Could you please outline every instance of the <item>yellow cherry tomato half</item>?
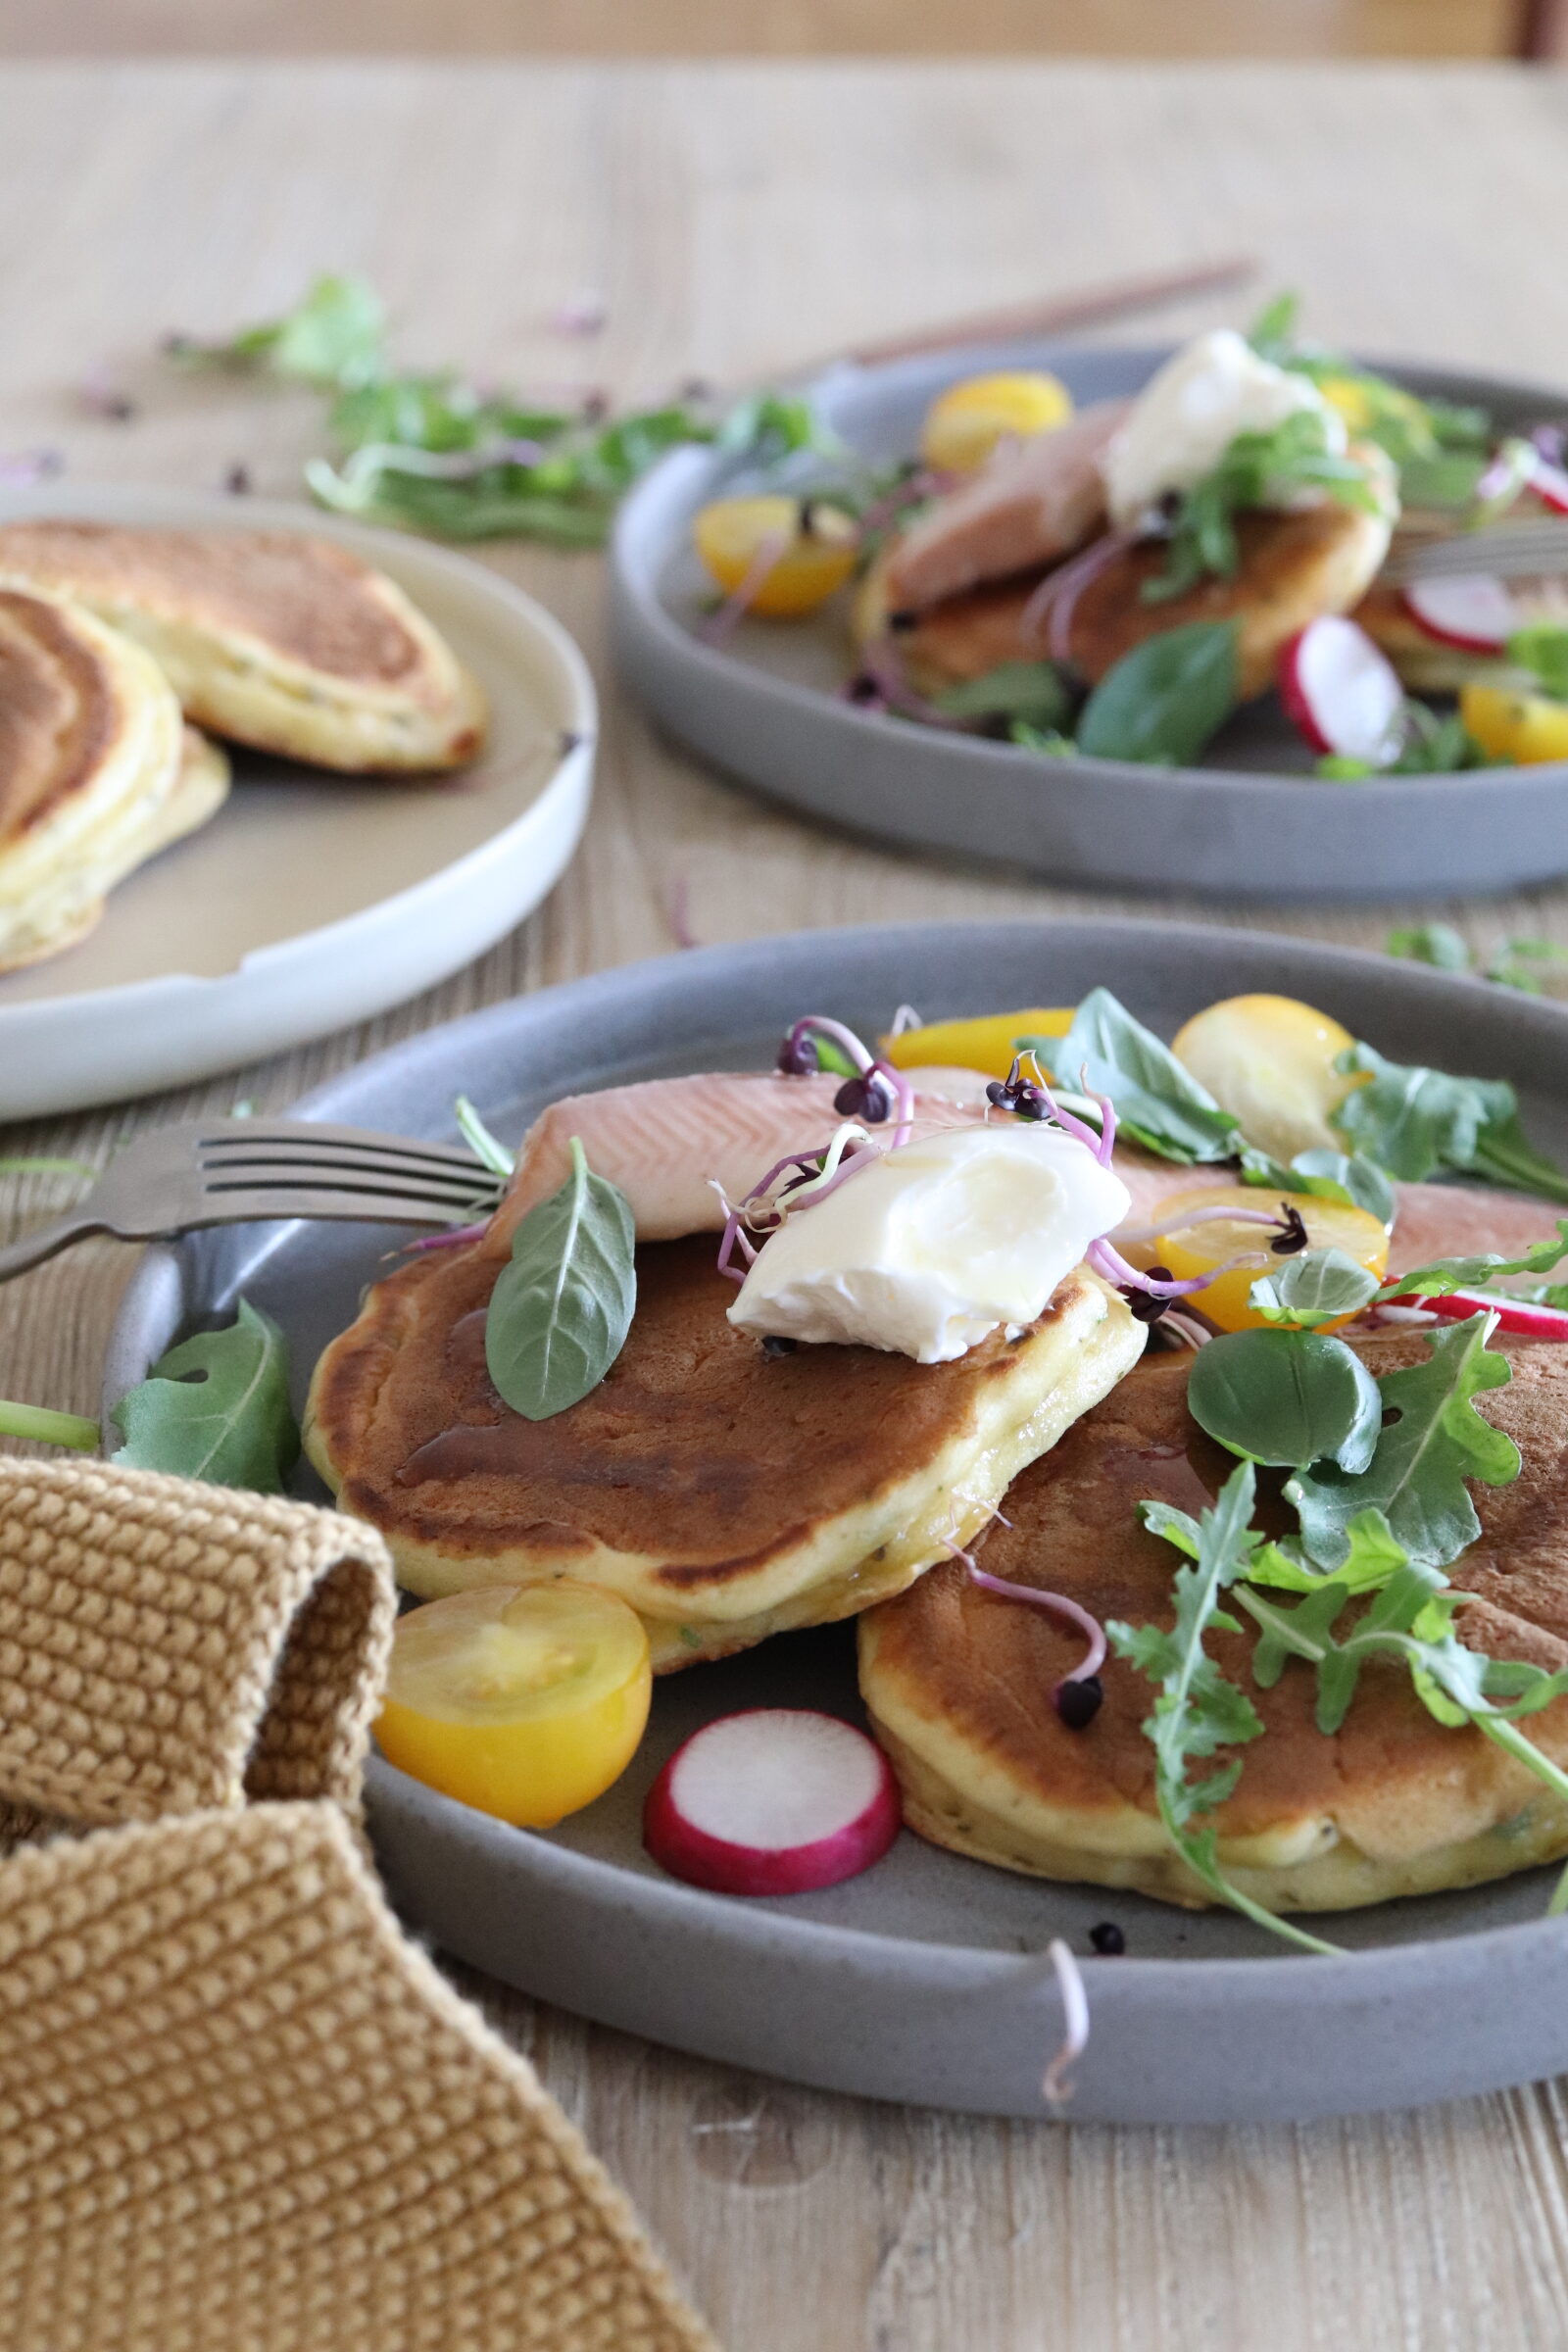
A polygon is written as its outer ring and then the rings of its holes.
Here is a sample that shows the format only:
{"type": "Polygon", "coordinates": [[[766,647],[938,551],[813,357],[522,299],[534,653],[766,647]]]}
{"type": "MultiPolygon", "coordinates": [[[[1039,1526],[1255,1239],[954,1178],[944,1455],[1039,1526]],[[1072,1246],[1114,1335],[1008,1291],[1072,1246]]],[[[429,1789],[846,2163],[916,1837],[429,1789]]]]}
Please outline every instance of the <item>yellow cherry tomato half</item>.
{"type": "Polygon", "coordinates": [[[884,1057],[896,1067],[909,1069],[933,1065],[971,1069],[1005,1080],[1021,1037],[1058,1039],[1066,1035],[1074,1017],[1073,1008],[1027,1008],[1016,1012],[931,1023],[880,1038],[878,1046],[884,1057]]]}
{"type": "Polygon", "coordinates": [[[970,377],[951,387],[933,402],[923,422],[920,451],[928,466],[944,471],[969,471],[983,466],[1003,440],[1033,437],[1064,424],[1074,413],[1071,395],[1055,376],[1041,372],[1011,372],[970,377]]]}
{"type": "Polygon", "coordinates": [[[855,519],[841,509],[822,502],[775,495],[723,499],[702,508],[693,520],[693,538],[697,553],[718,586],[731,596],[750,582],[749,611],[769,617],[799,617],[815,610],[851,578],[858,558],[858,532],[855,519]]]}
{"type": "Polygon", "coordinates": [[[1521,764],[1537,764],[1568,760],[1568,703],[1544,696],[1471,682],[1460,690],[1460,715],[1465,728],[1490,757],[1521,764]]]}
{"type": "Polygon", "coordinates": [[[1271,1233],[1262,1225],[1225,1219],[1183,1225],[1183,1219],[1204,1209],[1244,1207],[1277,1213],[1284,1205],[1298,1211],[1311,1249],[1338,1249],[1382,1279],[1387,1269],[1389,1238],[1380,1220],[1360,1208],[1312,1196],[1276,1194],[1259,1187],[1198,1189],[1161,1203],[1159,1214],[1166,1228],[1154,1241],[1131,1245],[1125,1253],[1142,1267],[1160,1264],[1179,1280],[1201,1276],[1243,1252],[1262,1256],[1266,1263],[1234,1267],[1177,1303],[1196,1308],[1224,1331],[1265,1326],[1267,1320],[1250,1306],[1250,1285],[1268,1273],[1281,1271],[1291,1260],[1270,1250],[1271,1233]]]}
{"type": "Polygon", "coordinates": [[[526,1586],[478,1588],[429,1602],[403,1615],[396,1628],[385,1699],[374,1733],[387,1760],[429,1787],[516,1826],[546,1828],[595,1799],[618,1778],[638,1746],[650,1710],[651,1679],[648,1633],[636,1613],[613,1593],[569,1580],[526,1586]]]}
{"type": "Polygon", "coordinates": [[[1365,1075],[1341,1073],[1334,1066],[1337,1057],[1354,1043],[1349,1032],[1334,1019],[1298,1001],[1265,993],[1222,1000],[1189,1021],[1173,1040],[1173,1054],[1223,1108],[1239,1119],[1245,1139],[1286,1165],[1298,1152],[1317,1149],[1346,1150],[1344,1140],[1331,1125],[1331,1115],[1351,1090],[1367,1081],[1365,1075]]]}

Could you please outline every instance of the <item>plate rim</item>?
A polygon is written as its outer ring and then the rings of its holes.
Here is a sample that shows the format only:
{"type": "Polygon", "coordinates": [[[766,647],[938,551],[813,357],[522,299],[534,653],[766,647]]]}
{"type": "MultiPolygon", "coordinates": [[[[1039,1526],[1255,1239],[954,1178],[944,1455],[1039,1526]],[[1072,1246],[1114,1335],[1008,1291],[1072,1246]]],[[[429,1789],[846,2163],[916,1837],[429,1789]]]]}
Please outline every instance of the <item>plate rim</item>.
{"type": "MultiPolygon", "coordinates": [[[[914,1989],[976,1998],[1025,1992],[1022,1953],[793,1916],[641,1875],[608,1859],[520,1834],[426,1789],[372,1754],[366,1783],[372,1823],[397,1818],[397,1863],[411,1819],[460,1864],[583,1915],[647,1910],[651,1932],[700,1936],[728,1958],[777,1969],[837,1967],[869,1980],[880,1971],[914,1989]]],[[[1564,1921],[1546,1915],[1317,1957],[1274,1948],[1250,1955],[1078,1957],[1096,2016],[1148,2022],[1181,2001],[1222,2003],[1242,1986],[1265,2009],[1282,2011],[1314,1984],[1320,2017],[1351,2004],[1390,2003],[1439,1966],[1447,1978],[1475,1982],[1496,1968],[1535,1973],[1544,1991],[1554,1963],[1568,1987],[1564,1921]]],[[[1000,931],[1018,944],[1047,939],[1112,960],[1122,944],[1157,949],[1173,966],[1194,950],[1278,959],[1283,952],[1352,982],[1358,973],[1392,975],[1388,957],[1338,943],[1250,929],[1092,914],[1064,919],[868,925],[784,935],[649,958],[532,992],[520,1003],[552,1004],[564,1022],[611,997],[645,991],[657,974],[732,975],[738,965],[761,969],[783,945],[815,955],[849,951],[897,963],[935,928],[995,940],[1000,931]]],[[[104,1416],[147,1359],[141,1339],[160,1314],[192,1311],[195,1268],[188,1252],[168,1245],[146,1251],[122,1298],[105,1362],[104,1416]]],[[[519,1000],[478,1008],[393,1045],[305,1094],[291,1108],[305,1118],[341,1115],[340,1089],[363,1070],[389,1071],[420,1054],[484,1051],[486,1027],[506,1031],[519,1000]]],[[[1477,1000],[1475,979],[1419,965],[1393,967],[1413,1012],[1433,1019],[1477,1000]]],[[[1494,1004],[1522,1034],[1568,1047],[1568,1008],[1547,999],[1494,1004]]],[[[1234,2086],[1211,2108],[1163,2109],[1141,2120],[1240,2120],[1288,2112],[1276,2103],[1251,2104],[1234,2086]]],[[[493,1965],[439,1922],[434,1932],[447,1948],[485,1967],[493,1965]]],[[[872,2086],[866,2096],[910,2096],[962,2109],[966,2100],[872,2086]]],[[[1084,2112],[1139,2121],[1141,2110],[1125,2103],[1084,2112]]],[[[757,2064],[718,2038],[706,2054],[757,2064]]],[[[1322,2107],[1291,2106],[1292,2114],[1348,2112],[1338,2096],[1322,2107]]],[[[810,2081],[810,2071],[780,2063],[762,2070],[810,2081]]],[[[995,2113],[1024,2112],[990,2094],[978,2103],[995,2113]]],[[[825,2087],[854,2087],[830,2071],[815,2077],[825,2087]]],[[[1487,2088],[1501,2079],[1494,2070],[1467,2087],[1487,2088]]],[[[569,1992],[534,1987],[571,2006],[569,1992]]],[[[1425,2096],[1456,2095],[1448,2081],[1425,2096]]],[[[1527,2067],[1506,2080],[1536,2080],[1527,2067]]],[[[1568,2050],[1536,2071],[1553,2071],[1568,2050]]]]}
{"type": "MultiPolygon", "coordinates": [[[[566,857],[573,853],[587,818],[600,723],[597,689],[586,657],[566,627],[531,594],[501,572],[443,543],[337,516],[293,500],[229,496],[160,484],[59,482],[33,489],[0,492],[0,522],[49,516],[113,520],[155,505],[170,516],[170,527],[274,529],[330,538],[380,567],[412,539],[419,561],[471,594],[476,586],[546,653],[567,712],[557,754],[532,801],[471,847],[385,896],[316,926],[265,942],[229,969],[213,975],[174,969],[102,987],[0,1004],[0,1047],[59,1023],[134,1018],[156,1001],[187,995],[209,1007],[293,962],[341,949],[362,925],[414,914],[431,894],[446,896],[517,845],[524,835],[566,820],[574,797],[583,796],[566,857]]],[[[0,1101],[0,1117],[49,1115],[24,1110],[13,1114],[0,1101]]]]}

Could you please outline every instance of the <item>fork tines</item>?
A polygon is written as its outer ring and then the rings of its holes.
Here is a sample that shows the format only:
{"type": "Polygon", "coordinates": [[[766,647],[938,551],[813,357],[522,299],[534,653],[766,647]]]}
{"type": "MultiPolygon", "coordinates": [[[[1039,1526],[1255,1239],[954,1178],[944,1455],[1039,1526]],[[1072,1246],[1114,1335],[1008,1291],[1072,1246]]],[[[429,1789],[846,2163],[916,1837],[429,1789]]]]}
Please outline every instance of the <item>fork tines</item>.
{"type": "Polygon", "coordinates": [[[496,1198],[505,1181],[464,1150],[304,1123],[275,1133],[264,1122],[243,1121],[215,1127],[196,1141],[196,1160],[206,1195],[310,1189],[390,1198],[414,1192],[461,1207],[496,1198]]]}
{"type": "Polygon", "coordinates": [[[1488,574],[1506,577],[1547,577],[1568,573],[1568,522],[1541,522],[1459,534],[1397,548],[1380,575],[1393,584],[1413,583],[1422,579],[1488,574]]]}

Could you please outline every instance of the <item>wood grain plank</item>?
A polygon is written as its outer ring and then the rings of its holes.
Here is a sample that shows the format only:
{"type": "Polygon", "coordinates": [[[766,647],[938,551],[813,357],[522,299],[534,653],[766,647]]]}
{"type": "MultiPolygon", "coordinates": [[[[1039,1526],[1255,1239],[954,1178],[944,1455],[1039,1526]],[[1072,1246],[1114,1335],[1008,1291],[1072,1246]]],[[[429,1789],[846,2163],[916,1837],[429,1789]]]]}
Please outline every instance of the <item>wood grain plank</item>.
{"type": "MultiPolygon", "coordinates": [[[[1541,231],[1568,195],[1568,88],[1500,70],[1049,67],[237,66],[12,67],[0,81],[0,449],[59,441],[77,475],[213,486],[242,458],[265,492],[288,492],[318,423],[310,398],[172,376],[147,356],[165,327],[216,330],[286,304],[320,266],[364,268],[389,294],[408,355],[536,381],[590,377],[625,397],[694,372],[740,381],[819,350],[951,313],[1249,244],[1329,337],[1554,377],[1568,349],[1568,283],[1541,262],[1541,231]],[[85,417],[72,388],[95,362],[111,364],[143,402],[129,428],[85,417]],[[585,283],[608,291],[610,323],[596,343],[564,343],[545,323],[560,298],[585,283]]],[[[1049,2340],[1113,2352],[1557,2351],[1568,2302],[1568,2118],[1560,2085],[1409,2115],[1271,2131],[1172,2132],[998,2124],[821,2097],[642,2046],[463,1974],[635,2196],[734,2352],[1032,2352],[1049,2340]]],[[[478,1004],[670,948],[669,892],[684,881],[697,934],[714,941],[840,922],[1046,914],[1081,907],[1195,912],[1177,894],[1141,905],[894,853],[809,827],[723,785],[655,737],[609,678],[599,563],[504,546],[484,558],[545,599],[586,645],[607,701],[599,797],[584,854],[544,909],[478,962],[413,1004],[238,1073],[129,1107],[0,1130],[0,1148],[103,1154],[143,1122],[248,1098],[271,1107],[379,1048],[478,1004]]],[[[90,1411],[104,1335],[132,1253],[97,1244],[0,1291],[0,1393],[90,1411]]],[[[1518,932],[1568,942],[1568,892],[1554,886],[1489,906],[1209,911],[1213,920],[1379,945],[1392,921],[1445,913],[1483,946],[1518,932]]],[[[63,1188],[0,1179],[6,1232],[54,1207],[63,1188]]],[[[1171,318],[1173,333],[1225,314],[1200,305],[1171,318]]]]}

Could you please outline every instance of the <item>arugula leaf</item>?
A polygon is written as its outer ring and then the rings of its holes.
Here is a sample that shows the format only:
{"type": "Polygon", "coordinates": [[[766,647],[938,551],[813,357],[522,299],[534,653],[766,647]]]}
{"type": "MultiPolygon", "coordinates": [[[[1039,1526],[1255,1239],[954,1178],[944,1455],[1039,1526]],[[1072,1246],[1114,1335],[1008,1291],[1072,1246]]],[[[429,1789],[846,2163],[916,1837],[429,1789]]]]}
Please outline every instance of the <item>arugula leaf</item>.
{"type": "Polygon", "coordinates": [[[1391,1182],[1371,1160],[1317,1147],[1296,1154],[1287,1167],[1252,1146],[1244,1144],[1241,1152],[1241,1180],[1246,1185],[1341,1200],[1362,1208],[1392,1230],[1396,1218],[1396,1198],[1391,1182]]]}
{"type": "Polygon", "coordinates": [[[1076,756],[1078,746],[1073,738],[1054,729],[1042,729],[1021,718],[1014,718],[1007,729],[1007,739],[1016,746],[1046,757],[1060,758],[1076,756]]]}
{"type": "Polygon", "coordinates": [[[1406,697],[1403,707],[1404,738],[1396,758],[1380,771],[1391,776],[1448,773],[1512,763],[1486,750],[1470,733],[1457,712],[1441,717],[1418,699],[1406,697]]]}
{"type": "Polygon", "coordinates": [[[1286,1260],[1279,1269],[1254,1281],[1249,1292],[1249,1306],[1271,1324],[1286,1324],[1305,1331],[1356,1313],[1380,1293],[1377,1277],[1338,1248],[1309,1250],[1286,1260]]]}
{"type": "Polygon", "coordinates": [[[1229,1450],[1254,1462],[1292,1468],[1332,1460],[1347,1473],[1363,1472],[1373,1459],[1384,1405],[1375,1380],[1357,1355],[1339,1339],[1319,1334],[1255,1328],[1217,1335],[1196,1353],[1188,1377],[1187,1407],[1203,1430],[1229,1450]]]}
{"type": "Polygon", "coordinates": [[[1087,1091],[1111,1100],[1127,1136],[1162,1157],[1185,1163],[1225,1160],[1233,1155],[1239,1145],[1239,1125],[1189,1073],[1160,1039],[1137,1022],[1109,990],[1094,988],[1078,1006],[1066,1038],[1015,1040],[1015,1051],[1029,1046],[1067,1086],[1077,1088],[1082,1073],[1087,1091]]]}
{"type": "Polygon", "coordinates": [[[1298,1508],[1305,1553],[1326,1568],[1337,1569],[1348,1555],[1349,1522],[1368,1507],[1382,1510],[1396,1539],[1419,1566],[1445,1568],[1480,1536],[1480,1523],[1465,1481],[1474,1478],[1492,1486],[1510,1484],[1519,1474],[1522,1460],[1513,1440],[1480,1416],[1475,1397],[1510,1381],[1509,1362],[1485,1346],[1497,1321],[1495,1313],[1482,1313],[1423,1336],[1430,1351],[1425,1361],[1385,1374],[1377,1384],[1382,1414],[1395,1416],[1380,1430],[1369,1463],[1353,1472],[1326,1460],[1299,1471],[1285,1487],[1286,1499],[1298,1508]]]}
{"type": "Polygon", "coordinates": [[[981,676],[961,683],[934,696],[936,707],[951,716],[1018,721],[1048,733],[1060,729],[1070,717],[1074,699],[1059,668],[1050,662],[1017,661],[1004,663],[981,676]]]}
{"type": "Polygon", "coordinates": [[[289,1403],[286,1345],[279,1326],[241,1298],[233,1324],[216,1332],[198,1333],[170,1349],[113,1411],[124,1443],[111,1458],[128,1466],[163,1471],[263,1493],[279,1493],[300,1449],[298,1432],[289,1403]]]}
{"type": "Polygon", "coordinates": [[[1529,994],[1542,994],[1543,982],[1538,970],[1532,967],[1557,965],[1568,962],[1568,951],[1552,942],[1533,939],[1518,939],[1504,942],[1496,952],[1485,975],[1491,982],[1529,994]]]}
{"type": "Polygon", "coordinates": [[[1276,365],[1283,365],[1296,352],[1296,334],[1300,297],[1293,291],[1282,291],[1271,299],[1256,316],[1247,330],[1246,339],[1257,355],[1276,365]]]}
{"type": "Polygon", "coordinates": [[[1207,575],[1235,578],[1241,560],[1233,516],[1240,511],[1277,506],[1301,489],[1317,490],[1347,505],[1375,513],[1380,503],[1364,463],[1331,446],[1331,425],[1316,409],[1299,409],[1269,430],[1242,432],[1233,439],[1215,466],[1182,494],[1170,526],[1165,569],[1145,583],[1140,594],[1147,605],[1186,595],[1207,575]]]}
{"type": "Polygon", "coordinates": [[[1264,1728],[1248,1694],[1226,1680],[1202,1643],[1211,1625],[1237,1631],[1237,1620],[1220,1609],[1219,1595],[1247,1572],[1248,1560],[1261,1539],[1249,1527],[1254,1496],[1254,1474],[1250,1463],[1242,1463],[1228,1479],[1214,1504],[1195,1521],[1158,1503],[1141,1505],[1145,1524],[1159,1535],[1174,1521],[1190,1563],[1177,1570],[1172,1581],[1173,1624],[1170,1630],[1111,1621],[1105,1630],[1112,1648],[1158,1688],[1152,1713],[1141,1726],[1154,1750],[1156,1802],[1163,1827],[1191,1870],[1215,1896],[1291,1941],[1317,1952],[1335,1949],[1275,1916],[1231,1886],[1218,1865],[1216,1830],[1197,1825],[1233,1793],[1243,1768],[1236,1758],[1198,1781],[1189,1779],[1189,1766],[1259,1737],[1264,1728]]]}
{"type": "Polygon", "coordinates": [[[1457,930],[1444,922],[1390,930],[1385,951],[1393,956],[1413,960],[1451,972],[1468,972],[1471,967],[1471,954],[1467,943],[1457,930]]]}
{"type": "Polygon", "coordinates": [[[1348,1552],[1339,1568],[1328,1573],[1306,1558],[1296,1541],[1262,1544],[1253,1555],[1247,1572],[1249,1584],[1302,1593],[1315,1592],[1332,1582],[1351,1596],[1380,1588],[1395,1570],[1407,1564],[1408,1554],[1393,1534],[1382,1511],[1371,1507],[1357,1513],[1348,1524],[1348,1552]]]}
{"type": "Polygon", "coordinates": [[[1544,1273],[1553,1270],[1568,1253],[1568,1219],[1560,1220],[1555,1238],[1539,1244],[1520,1257],[1509,1259],[1494,1253],[1444,1258],[1383,1284],[1376,1294],[1381,1300],[1412,1296],[1431,1297],[1446,1295],[1454,1291],[1488,1287],[1499,1277],[1530,1273],[1544,1273]]]}
{"type": "Polygon", "coordinates": [[[547,1419],[576,1403],[602,1381],[621,1350],[632,1319],[636,1295],[634,1219],[629,1203],[615,1184],[591,1172],[579,1138],[571,1138],[571,1171],[559,1191],[525,1214],[513,1236],[511,1260],[497,1280],[486,1315],[485,1351],[490,1379],[506,1403],[531,1420],[547,1419]]]}
{"type": "Polygon", "coordinates": [[[1435,1070],[1391,1062],[1363,1042],[1337,1055],[1335,1068],[1342,1073],[1370,1073],[1370,1083],[1350,1089],[1330,1117],[1351,1148],[1402,1182],[1423,1181],[1445,1167],[1548,1198],[1568,1200],[1568,1176],[1530,1145],[1519,1120],[1517,1095],[1507,1082],[1455,1077],[1435,1070]]]}
{"type": "Polygon", "coordinates": [[[1079,719],[1078,744],[1084,755],[1102,759],[1159,764],[1192,764],[1236,707],[1238,699],[1237,624],[1227,621],[1198,621],[1150,637],[1116,662],[1092,692],[1079,719]]]}

